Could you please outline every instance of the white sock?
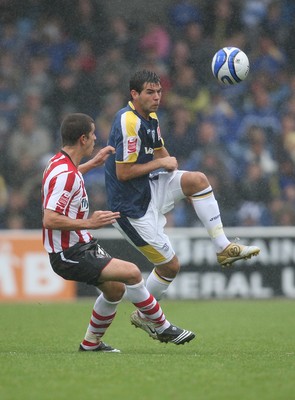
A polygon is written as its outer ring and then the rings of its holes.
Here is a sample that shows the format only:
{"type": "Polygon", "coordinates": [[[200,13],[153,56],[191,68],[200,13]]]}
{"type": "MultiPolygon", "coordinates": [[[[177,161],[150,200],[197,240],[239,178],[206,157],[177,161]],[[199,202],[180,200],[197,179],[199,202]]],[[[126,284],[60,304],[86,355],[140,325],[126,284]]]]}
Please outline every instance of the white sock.
{"type": "Polygon", "coordinates": [[[111,302],[105,299],[103,292],[97,299],[94,305],[89,325],[82,343],[83,347],[87,350],[93,348],[98,347],[101,338],[105,332],[112,322],[116,314],[117,307],[120,301],[116,302],[111,302]]]}
{"type": "Polygon", "coordinates": [[[140,283],[133,285],[126,285],[126,291],[128,299],[137,307],[139,314],[142,318],[147,319],[154,324],[157,332],[160,333],[170,326],[169,320],[167,321],[164,313],[156,299],[149,292],[145,286],[143,279],[140,283]]]}
{"type": "Polygon", "coordinates": [[[156,271],[155,268],[154,268],[148,277],[146,281],[146,287],[151,294],[159,301],[161,299],[168,289],[170,284],[173,282],[173,279],[160,276],[156,271]]]}
{"type": "Polygon", "coordinates": [[[211,185],[204,190],[197,193],[191,196],[193,206],[197,215],[203,224],[207,231],[215,247],[216,253],[220,252],[227,247],[230,243],[225,234],[223,230],[223,225],[221,219],[219,208],[218,204],[213,193],[211,185]]]}

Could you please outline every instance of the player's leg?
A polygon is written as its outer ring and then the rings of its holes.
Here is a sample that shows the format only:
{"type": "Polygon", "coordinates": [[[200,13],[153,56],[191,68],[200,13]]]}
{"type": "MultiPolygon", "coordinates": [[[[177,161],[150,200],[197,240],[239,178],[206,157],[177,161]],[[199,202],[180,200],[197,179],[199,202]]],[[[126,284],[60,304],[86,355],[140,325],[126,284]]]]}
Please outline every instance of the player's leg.
{"type": "Polygon", "coordinates": [[[83,340],[80,346],[80,350],[91,351],[114,352],[119,352],[121,351],[106,344],[101,340],[114,319],[117,311],[117,307],[121,300],[125,291],[125,286],[119,282],[108,282],[108,285],[104,288],[104,292],[99,295],[94,304],[91,315],[88,327],[83,340]]]}
{"type": "Polygon", "coordinates": [[[158,301],[162,298],[167,291],[170,285],[173,281],[180,269],[180,264],[178,259],[175,254],[174,257],[168,262],[164,263],[160,265],[156,265],[152,271],[149,275],[146,281],[146,286],[148,289],[155,297],[158,301]]]}
{"type": "MultiPolygon", "coordinates": [[[[97,259],[94,252],[87,258],[93,264],[87,268],[93,268],[93,283],[102,292],[94,304],[89,324],[83,341],[80,346],[80,350],[93,351],[100,351],[101,344],[105,347],[102,338],[114,319],[117,311],[117,307],[121,300],[125,292],[125,283],[135,284],[141,280],[141,274],[137,267],[133,264],[112,258],[109,256],[97,259]]],[[[106,345],[110,352],[118,352],[118,350],[106,345]]],[[[100,253],[104,250],[100,248],[100,253]]]]}
{"type": "Polygon", "coordinates": [[[157,339],[162,342],[171,342],[177,344],[183,344],[192,340],[195,336],[193,332],[172,325],[166,318],[162,308],[152,294],[146,288],[140,271],[136,265],[132,263],[113,258],[107,266],[102,272],[101,279],[107,281],[99,288],[105,292],[106,288],[110,282],[107,280],[119,280],[125,283],[126,287],[126,293],[129,300],[134,304],[137,309],[137,312],[133,313],[133,316],[137,315],[136,322],[132,321],[134,325],[141,328],[146,331],[152,338],[157,339]]]}
{"type": "Polygon", "coordinates": [[[83,262],[81,266],[87,273],[88,278],[86,283],[98,287],[101,292],[94,304],[91,315],[89,324],[82,342],[80,345],[80,351],[120,352],[121,351],[106,344],[102,341],[102,338],[113,321],[117,312],[117,308],[125,292],[125,287],[124,283],[119,281],[105,282],[106,280],[102,276],[104,270],[108,270],[108,266],[112,263],[113,258],[98,244],[96,239],[93,247],[84,253],[83,262]]]}
{"type": "Polygon", "coordinates": [[[170,323],[166,318],[161,307],[155,298],[147,289],[144,284],[143,279],[139,283],[131,285],[126,284],[127,296],[132,303],[137,307],[137,311],[134,311],[131,316],[131,323],[137,327],[147,332],[149,336],[162,342],[170,342],[177,345],[186,343],[192,340],[196,336],[193,332],[180,328],[170,323]]]}
{"type": "Polygon", "coordinates": [[[192,340],[195,336],[192,332],[174,326],[167,320],[159,304],[146,288],[140,271],[136,265],[132,263],[118,259],[112,258],[102,270],[100,274],[98,286],[102,293],[97,300],[94,306],[89,326],[85,336],[85,340],[82,344],[84,348],[86,343],[91,346],[92,342],[95,346],[100,345],[102,337],[114,318],[116,313],[117,306],[124,293],[124,289],[126,288],[128,299],[132,302],[143,317],[149,323],[152,328],[148,333],[154,338],[164,342],[172,342],[176,344],[183,344],[192,340]]]}
{"type": "Polygon", "coordinates": [[[121,217],[115,225],[124,237],[152,263],[155,267],[149,276],[146,282],[147,290],[159,301],[168,289],[173,280],[179,271],[180,266],[168,236],[164,232],[164,227],[166,223],[166,219],[164,215],[158,211],[157,207],[151,202],[144,216],[138,219],[121,217]]]}
{"type": "Polygon", "coordinates": [[[216,252],[218,253],[228,246],[230,242],[227,238],[223,230],[223,225],[221,219],[219,207],[214,195],[212,188],[208,181],[207,177],[202,172],[184,172],[181,177],[181,185],[184,195],[191,198],[193,206],[197,215],[205,227],[215,247],[216,252]]]}
{"type": "MultiPolygon", "coordinates": [[[[97,287],[102,269],[106,266],[112,257],[108,254],[98,245],[97,240],[93,239],[88,243],[78,243],[72,247],[60,253],[50,254],[50,260],[53,270],[59,275],[65,279],[89,284],[97,287]]],[[[119,351],[102,342],[101,338],[107,328],[111,323],[116,313],[117,306],[125,292],[125,285],[119,282],[114,282],[106,299],[102,293],[97,299],[94,304],[90,320],[84,339],[80,345],[79,350],[84,351],[119,352],[119,351]]]]}
{"type": "Polygon", "coordinates": [[[214,195],[212,188],[208,181],[206,175],[200,172],[186,172],[181,175],[181,187],[185,196],[191,198],[194,210],[206,229],[211,239],[217,254],[217,259],[220,264],[227,266],[240,259],[247,259],[259,253],[260,249],[255,246],[246,246],[239,244],[230,242],[224,232],[219,207],[214,195]]]}

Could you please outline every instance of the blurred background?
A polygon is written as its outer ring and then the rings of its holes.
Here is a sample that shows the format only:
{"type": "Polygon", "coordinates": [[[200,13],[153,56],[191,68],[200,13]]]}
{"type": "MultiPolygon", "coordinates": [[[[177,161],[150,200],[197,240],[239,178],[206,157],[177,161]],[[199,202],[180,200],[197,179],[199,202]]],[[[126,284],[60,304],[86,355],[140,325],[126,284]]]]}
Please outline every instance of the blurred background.
{"type": "MultiPolygon", "coordinates": [[[[111,1],[89,0],[0,0],[0,229],[41,229],[40,188],[42,173],[48,159],[60,148],[59,125],[67,112],[82,112],[91,115],[96,121],[98,147],[105,146],[113,116],[118,109],[126,105],[129,97],[128,86],[130,75],[140,68],[152,69],[160,75],[163,88],[163,97],[159,114],[162,135],[171,154],[178,158],[180,168],[204,171],[208,176],[220,205],[224,225],[229,227],[242,226],[293,226],[295,222],[295,57],[294,33],[295,2],[290,0],[217,0],[173,1],[115,0],[111,1]],[[237,46],[247,53],[250,63],[250,72],[246,80],[238,85],[220,86],[211,73],[211,61],[215,52],[223,46],[237,46]]],[[[105,209],[104,178],[102,168],[85,175],[92,209],[105,209]]],[[[199,227],[188,202],[183,201],[169,214],[168,225],[172,227],[199,227]]]]}

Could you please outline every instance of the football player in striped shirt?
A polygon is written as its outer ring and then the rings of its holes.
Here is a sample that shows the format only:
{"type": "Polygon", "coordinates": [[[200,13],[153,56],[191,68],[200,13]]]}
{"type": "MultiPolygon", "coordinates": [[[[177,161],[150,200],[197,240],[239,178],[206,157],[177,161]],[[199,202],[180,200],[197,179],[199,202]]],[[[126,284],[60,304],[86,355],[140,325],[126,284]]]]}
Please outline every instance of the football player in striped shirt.
{"type": "Polygon", "coordinates": [[[118,211],[95,211],[90,217],[88,199],[82,174],[94,168],[103,164],[110,154],[114,152],[114,148],[110,146],[101,149],[98,154],[84,164],[80,165],[81,160],[85,157],[89,157],[93,153],[96,138],[94,120],[86,114],[74,113],[66,116],[61,125],[62,150],[50,159],[48,165],[43,174],[42,187],[43,223],[43,244],[49,255],[51,265],[54,271],[64,279],[87,283],[100,289],[101,293],[95,302],[88,327],[84,338],[78,350],[84,351],[120,352],[102,341],[103,336],[115,317],[117,308],[126,290],[127,296],[148,323],[147,331],[151,337],[162,342],[170,342],[176,344],[183,344],[191,340],[196,336],[193,332],[176,327],[168,321],[156,299],[149,293],[144,284],[140,270],[135,264],[112,257],[99,245],[98,240],[91,236],[89,229],[97,229],[112,224],[121,217],[118,211]]]}

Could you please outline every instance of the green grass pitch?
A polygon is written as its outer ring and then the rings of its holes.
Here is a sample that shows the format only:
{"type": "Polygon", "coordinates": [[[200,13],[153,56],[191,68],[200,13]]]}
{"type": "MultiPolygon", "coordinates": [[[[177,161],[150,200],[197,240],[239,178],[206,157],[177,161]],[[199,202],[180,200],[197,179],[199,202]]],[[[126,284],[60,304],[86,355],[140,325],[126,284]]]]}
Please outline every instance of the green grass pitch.
{"type": "Polygon", "coordinates": [[[149,338],[146,333],[131,326],[128,318],[134,306],[125,301],[120,305],[114,322],[104,338],[105,342],[121,349],[122,354],[79,353],[77,349],[88,323],[94,299],[68,303],[0,304],[0,400],[7,400],[106,400],[110,399],[145,400],[289,400],[295,399],[295,301],[282,299],[259,301],[255,300],[161,301],[168,319],[182,327],[193,330],[197,333],[196,339],[185,345],[162,344],[149,338]]]}

